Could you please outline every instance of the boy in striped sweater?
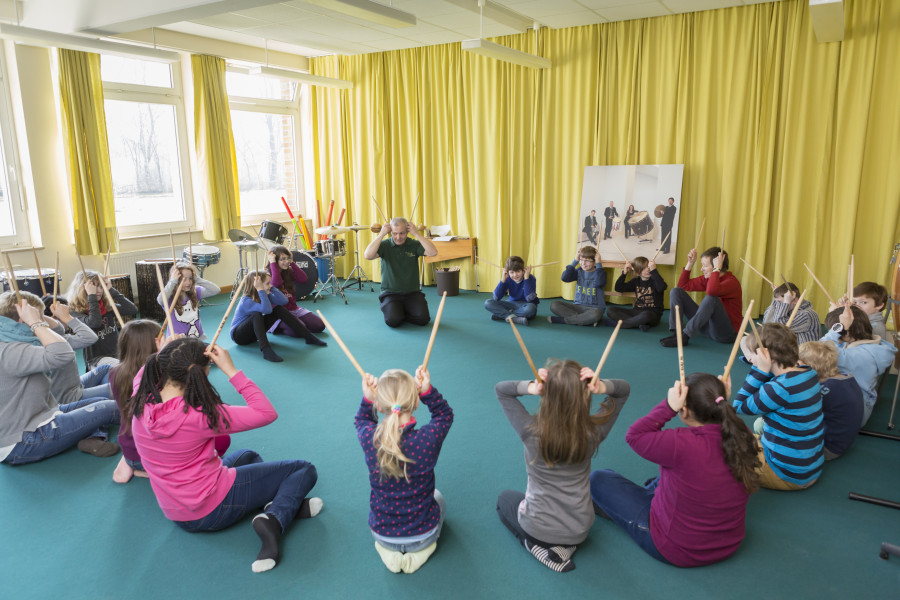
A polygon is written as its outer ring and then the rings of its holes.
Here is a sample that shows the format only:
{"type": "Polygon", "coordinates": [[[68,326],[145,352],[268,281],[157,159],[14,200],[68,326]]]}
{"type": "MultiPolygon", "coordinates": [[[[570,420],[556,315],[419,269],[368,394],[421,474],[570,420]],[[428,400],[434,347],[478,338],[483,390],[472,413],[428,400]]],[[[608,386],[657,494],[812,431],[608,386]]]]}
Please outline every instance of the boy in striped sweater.
{"type": "Polygon", "coordinates": [[[734,401],[734,408],[741,414],[762,416],[760,486],[780,490],[799,490],[812,486],[820,475],[824,461],[824,425],[821,396],[817,373],[807,366],[798,366],[799,352],[796,335],[784,325],[772,323],[760,327],[759,334],[762,347],[756,350],[752,368],[734,401]]]}

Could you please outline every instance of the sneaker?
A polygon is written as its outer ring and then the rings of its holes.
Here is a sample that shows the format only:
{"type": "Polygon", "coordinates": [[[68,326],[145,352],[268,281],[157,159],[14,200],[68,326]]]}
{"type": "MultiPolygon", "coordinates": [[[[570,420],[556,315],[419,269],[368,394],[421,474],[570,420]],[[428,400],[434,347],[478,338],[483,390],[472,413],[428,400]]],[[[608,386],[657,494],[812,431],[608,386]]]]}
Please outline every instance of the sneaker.
{"type": "Polygon", "coordinates": [[[98,437],[90,437],[78,441],[77,448],[81,451],[99,457],[110,457],[120,453],[120,446],[117,444],[98,437]]]}
{"type": "Polygon", "coordinates": [[[518,325],[528,326],[528,319],[524,317],[516,316],[515,316],[511,318],[512,322],[518,325]]]}

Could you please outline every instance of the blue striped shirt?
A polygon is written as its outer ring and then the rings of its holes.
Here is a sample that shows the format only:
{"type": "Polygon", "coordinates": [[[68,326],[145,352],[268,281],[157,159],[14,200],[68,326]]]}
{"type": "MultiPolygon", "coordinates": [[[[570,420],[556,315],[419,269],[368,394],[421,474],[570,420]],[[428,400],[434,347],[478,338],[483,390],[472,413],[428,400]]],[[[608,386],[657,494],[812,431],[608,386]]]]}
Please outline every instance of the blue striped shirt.
{"type": "Polygon", "coordinates": [[[734,401],[734,407],[740,414],[761,415],[764,423],[761,441],[767,463],[780,479],[803,486],[814,482],[820,474],[823,466],[824,424],[820,388],[816,371],[806,367],[798,371],[790,371],[776,377],[769,373],[764,373],[754,365],[734,401]]]}

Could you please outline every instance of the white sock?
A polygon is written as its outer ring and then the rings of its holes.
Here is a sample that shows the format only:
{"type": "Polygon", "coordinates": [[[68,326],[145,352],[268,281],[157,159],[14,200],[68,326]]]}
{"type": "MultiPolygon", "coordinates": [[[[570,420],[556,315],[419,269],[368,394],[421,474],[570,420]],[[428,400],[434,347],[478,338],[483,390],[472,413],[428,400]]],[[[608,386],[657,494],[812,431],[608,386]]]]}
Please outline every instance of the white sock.
{"type": "Polygon", "coordinates": [[[375,548],[386,567],[393,573],[399,573],[401,570],[401,564],[403,560],[404,554],[400,552],[389,550],[376,541],[375,544],[375,548]]]}
{"type": "Polygon", "coordinates": [[[424,565],[436,549],[437,544],[434,542],[429,546],[416,552],[411,552],[403,554],[403,559],[401,566],[402,571],[406,573],[413,573],[419,569],[423,565],[424,565]]]}

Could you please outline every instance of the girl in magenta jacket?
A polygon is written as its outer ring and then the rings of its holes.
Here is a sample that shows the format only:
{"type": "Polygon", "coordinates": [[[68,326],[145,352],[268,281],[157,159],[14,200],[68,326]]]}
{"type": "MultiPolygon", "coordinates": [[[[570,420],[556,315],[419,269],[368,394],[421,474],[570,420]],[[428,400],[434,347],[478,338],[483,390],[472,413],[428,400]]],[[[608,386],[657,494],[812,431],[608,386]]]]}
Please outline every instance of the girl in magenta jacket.
{"type": "Polygon", "coordinates": [[[250,513],[264,509],[253,518],[252,525],[262,542],[261,550],[252,565],[254,573],[274,568],[279,559],[280,537],[294,519],[316,516],[323,503],[317,498],[305,499],[317,480],[316,467],[302,459],[266,463],[254,450],[238,450],[220,459],[215,450],[215,438],[223,434],[249,430],[269,424],[277,418],[276,410],[257,386],[235,367],[227,351],[218,346],[208,347],[197,338],[182,338],[173,341],[147,360],[139,389],[125,409],[132,418],[132,434],[157,500],[165,516],[188,532],[215,531],[228,527],[250,513]],[[224,403],[207,378],[211,361],[219,367],[246,402],[246,406],[231,406],[224,403]]]}
{"type": "Polygon", "coordinates": [[[649,554],[660,561],[683,567],[701,566],[721,561],[735,552],[744,538],[746,505],[750,495],[758,486],[757,470],[760,466],[756,439],[731,406],[725,385],[712,374],[695,373],[688,376],[684,386],[677,380],[664,400],[630,427],[625,440],[638,455],[660,465],[659,475],[641,487],[611,470],[594,471],[591,475],[591,493],[596,513],[617,523],[649,554]],[[662,429],[677,414],[688,427],[662,429]]]}

